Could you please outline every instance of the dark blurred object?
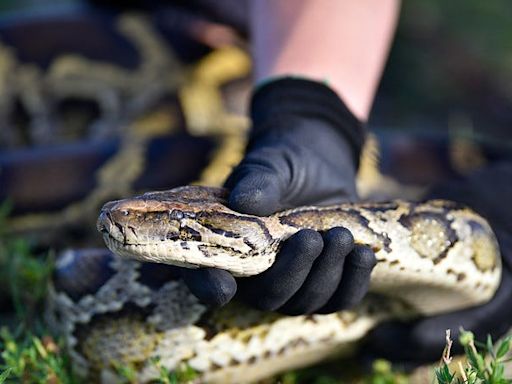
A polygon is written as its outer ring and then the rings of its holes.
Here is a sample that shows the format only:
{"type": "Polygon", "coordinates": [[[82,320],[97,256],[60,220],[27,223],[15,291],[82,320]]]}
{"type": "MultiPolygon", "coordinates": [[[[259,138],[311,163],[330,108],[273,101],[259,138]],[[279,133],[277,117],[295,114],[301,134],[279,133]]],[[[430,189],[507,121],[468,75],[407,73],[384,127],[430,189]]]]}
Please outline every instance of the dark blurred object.
{"type": "MultiPolygon", "coordinates": [[[[54,212],[64,208],[69,204],[85,199],[97,184],[97,171],[120,150],[120,140],[106,140],[101,142],[81,142],[53,147],[45,147],[34,149],[0,153],[0,186],[0,201],[10,199],[14,204],[12,215],[42,212],[54,212]]],[[[153,138],[149,143],[143,172],[134,182],[133,186],[136,190],[165,189],[190,183],[196,179],[207,162],[214,143],[206,138],[199,138],[184,134],[153,138]]]]}
{"type": "MultiPolygon", "coordinates": [[[[214,146],[210,136],[200,140],[188,134],[176,94],[186,81],[190,64],[217,46],[243,43],[236,31],[243,35],[247,28],[247,2],[199,0],[191,1],[109,2],[68,0],[63,2],[33,2],[11,3],[9,12],[0,13],[0,145],[3,168],[0,174],[0,199],[10,196],[16,213],[52,212],[85,199],[95,186],[100,170],[120,147],[115,147],[130,135],[149,143],[149,164],[132,181],[137,189],[168,187],[194,181],[214,146]],[[45,173],[49,188],[33,188],[34,195],[26,194],[29,177],[38,182],[45,173]],[[167,163],[171,158],[184,160],[178,169],[167,163]]],[[[381,141],[381,167],[384,173],[406,183],[425,185],[452,178],[491,162],[512,156],[512,143],[510,139],[512,74],[506,58],[512,46],[512,26],[508,21],[512,5],[504,1],[486,4],[475,1],[446,3],[439,0],[427,3],[413,0],[404,4],[395,46],[385,73],[372,121],[381,141]]],[[[189,112],[189,116],[202,116],[194,108],[205,103],[200,99],[189,112]]],[[[117,176],[124,177],[125,170],[121,168],[117,176]]]]}
{"type": "Polygon", "coordinates": [[[149,0],[131,0],[127,1],[117,0],[88,0],[88,2],[102,8],[107,8],[118,11],[135,10],[142,10],[150,12],[158,17],[158,14],[170,9],[184,13],[192,14],[196,17],[200,17],[216,23],[227,25],[232,27],[245,36],[248,30],[249,5],[247,0],[149,0]]]}
{"type": "MultiPolygon", "coordinates": [[[[74,7],[50,7],[42,13],[30,8],[0,15],[0,202],[8,199],[13,207],[6,227],[11,231],[37,235],[40,244],[50,244],[54,247],[87,244],[95,238],[94,224],[99,207],[106,201],[150,189],[166,189],[196,181],[218,145],[214,134],[200,133],[196,137],[188,132],[187,119],[181,109],[180,91],[186,79],[190,79],[190,66],[177,55],[175,45],[186,55],[192,52],[198,57],[212,49],[197,41],[183,22],[166,29],[151,20],[151,15],[110,12],[81,4],[74,7]]],[[[201,107],[210,108],[199,102],[198,109],[190,112],[202,117],[201,107]]],[[[192,24],[203,20],[191,15],[188,19],[192,24]]],[[[182,15],[168,7],[166,15],[182,15]]],[[[211,100],[216,107],[218,100],[211,100]]]]}
{"type": "Polygon", "coordinates": [[[2,42],[15,49],[16,56],[23,62],[36,64],[46,69],[56,57],[63,54],[71,54],[83,55],[92,60],[105,61],[128,68],[135,68],[138,63],[137,50],[115,29],[115,16],[83,7],[79,8],[70,8],[63,12],[56,8],[52,14],[51,7],[43,17],[30,9],[12,14],[0,14],[0,35],[2,42]],[[37,36],[37,45],[33,42],[37,36]],[[77,36],[81,37],[78,44],[77,36]]]}
{"type": "Polygon", "coordinates": [[[495,162],[512,160],[512,147],[507,143],[498,143],[481,140],[477,137],[457,136],[451,136],[444,132],[440,132],[433,129],[429,132],[412,132],[408,134],[400,130],[383,129],[376,132],[380,148],[380,159],[379,166],[383,174],[391,176],[398,181],[404,184],[411,184],[427,186],[467,174],[479,168],[495,162]]]}
{"type": "Polygon", "coordinates": [[[509,61],[512,50],[512,2],[504,0],[485,2],[476,0],[447,2],[442,0],[429,1],[413,0],[402,3],[402,11],[396,38],[382,81],[372,119],[379,126],[403,127],[405,132],[409,129],[446,131],[450,129],[454,116],[464,115],[472,127],[474,134],[485,141],[492,140],[501,145],[508,141],[510,153],[512,142],[512,68],[509,61]]]}

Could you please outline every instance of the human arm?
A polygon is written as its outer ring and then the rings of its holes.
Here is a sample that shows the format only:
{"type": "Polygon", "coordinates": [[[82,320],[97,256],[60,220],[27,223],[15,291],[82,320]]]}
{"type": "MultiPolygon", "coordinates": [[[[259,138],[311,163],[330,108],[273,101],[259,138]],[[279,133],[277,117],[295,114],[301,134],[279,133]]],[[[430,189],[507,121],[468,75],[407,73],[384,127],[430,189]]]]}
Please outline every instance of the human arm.
{"type": "Polygon", "coordinates": [[[398,0],[371,0],[349,1],[314,0],[258,0],[250,2],[251,19],[251,37],[254,65],[254,77],[256,85],[278,77],[296,76],[320,82],[326,82],[344,101],[347,106],[358,119],[363,122],[367,120],[395,30],[400,4],[398,0]]]}

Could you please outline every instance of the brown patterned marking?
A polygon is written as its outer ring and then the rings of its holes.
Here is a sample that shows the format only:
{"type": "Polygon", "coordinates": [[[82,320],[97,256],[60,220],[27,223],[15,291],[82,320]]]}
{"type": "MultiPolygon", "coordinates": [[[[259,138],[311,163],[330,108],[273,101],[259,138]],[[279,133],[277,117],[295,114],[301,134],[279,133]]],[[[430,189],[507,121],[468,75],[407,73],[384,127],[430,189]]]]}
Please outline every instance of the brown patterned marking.
{"type": "Polygon", "coordinates": [[[297,347],[302,346],[308,345],[308,344],[304,339],[300,338],[299,338],[292,341],[288,344],[279,349],[276,354],[279,355],[281,355],[290,350],[297,347]]]}
{"type": "Polygon", "coordinates": [[[280,223],[286,225],[301,229],[326,230],[330,228],[324,228],[323,222],[318,210],[312,209],[305,209],[292,212],[279,217],[280,223]]]}
{"type": "Polygon", "coordinates": [[[417,213],[402,215],[399,220],[400,223],[410,230],[411,234],[410,244],[421,257],[429,259],[436,265],[442,261],[447,255],[449,250],[458,240],[457,234],[451,227],[451,221],[446,218],[443,214],[428,212],[417,213]]]}
{"type": "Polygon", "coordinates": [[[202,237],[200,233],[194,229],[187,226],[185,226],[180,228],[179,239],[183,241],[191,240],[200,242],[202,239],[202,237]]]}
{"type": "Polygon", "coordinates": [[[458,273],[451,268],[450,267],[447,271],[447,274],[451,275],[450,274],[455,276],[458,282],[461,281],[462,281],[467,277],[465,273],[458,273]]]}
{"type": "Polygon", "coordinates": [[[319,323],[318,322],[314,314],[308,314],[304,316],[305,321],[309,321],[315,324],[319,323]]]}
{"type": "Polygon", "coordinates": [[[386,203],[381,203],[377,205],[371,204],[366,205],[362,205],[362,209],[363,208],[368,211],[376,213],[383,212],[393,211],[398,209],[400,205],[396,202],[388,202],[386,203]]]}
{"type": "Polygon", "coordinates": [[[195,324],[205,330],[207,334],[206,340],[209,340],[219,333],[227,333],[235,336],[237,340],[247,343],[254,334],[250,329],[254,327],[259,327],[258,336],[265,337],[268,331],[268,327],[283,317],[275,312],[261,312],[250,308],[237,301],[233,301],[227,306],[211,309],[205,312],[195,324]]]}
{"type": "Polygon", "coordinates": [[[153,310],[152,306],[142,308],[133,304],[126,304],[123,309],[114,313],[95,315],[87,324],[78,326],[74,333],[78,341],[77,350],[84,355],[91,365],[93,372],[98,372],[107,364],[117,364],[135,366],[142,366],[147,360],[163,335],[155,330],[154,326],[146,321],[146,316],[153,310]]]}
{"type": "Polygon", "coordinates": [[[400,261],[398,260],[394,260],[390,262],[389,265],[395,265],[400,264],[400,261]]]}
{"type": "MultiPolygon", "coordinates": [[[[378,233],[374,231],[371,229],[369,220],[360,214],[357,210],[353,209],[347,210],[353,215],[359,217],[361,224],[365,227],[367,231],[371,231],[372,234],[378,238],[381,243],[381,248],[384,248],[385,251],[390,252],[391,252],[390,243],[391,245],[391,240],[388,235],[387,233],[378,233]]],[[[375,248],[374,247],[373,251],[376,252],[380,250],[381,249],[375,248]]]]}
{"type": "Polygon", "coordinates": [[[447,250],[438,255],[439,256],[432,260],[434,265],[436,265],[440,263],[447,255],[449,249],[445,249],[447,250]]]}
{"type": "Polygon", "coordinates": [[[264,237],[269,245],[274,240],[263,221],[257,217],[242,216],[224,212],[203,212],[197,215],[197,220],[200,224],[216,233],[232,235],[237,238],[242,237],[245,243],[253,249],[256,248],[251,240],[253,237],[257,239],[264,237]]]}
{"type": "Polygon", "coordinates": [[[210,246],[204,244],[200,244],[199,243],[198,248],[205,257],[209,258],[213,256],[213,254],[209,251],[210,246]]]}
{"type": "Polygon", "coordinates": [[[496,256],[500,253],[497,248],[497,244],[492,240],[494,237],[489,235],[489,230],[484,227],[481,223],[474,221],[470,221],[469,223],[472,233],[471,237],[472,241],[471,246],[473,253],[472,259],[475,265],[480,271],[484,272],[495,269],[497,265],[497,260],[496,256]]]}
{"type": "Polygon", "coordinates": [[[391,240],[386,234],[381,234],[374,231],[370,228],[368,219],[361,215],[357,210],[345,208],[342,206],[329,209],[322,209],[308,208],[295,211],[279,216],[279,220],[281,224],[290,226],[301,229],[311,229],[319,231],[325,231],[335,227],[343,226],[350,230],[360,229],[363,232],[371,233],[374,238],[375,244],[372,244],[374,252],[384,248],[389,253],[391,240]]]}
{"type": "Polygon", "coordinates": [[[249,254],[243,253],[231,247],[217,244],[213,246],[206,244],[199,244],[198,249],[202,252],[204,256],[208,258],[218,256],[220,252],[223,255],[227,255],[239,258],[240,259],[244,259],[252,256],[249,254]]]}
{"type": "MultiPolygon", "coordinates": [[[[211,362],[211,371],[217,371],[222,369],[226,367],[217,364],[213,362],[211,362]]],[[[229,361],[226,365],[227,366],[232,365],[233,361],[231,357],[229,361]]]]}
{"type": "Polygon", "coordinates": [[[225,203],[229,193],[226,189],[221,188],[198,186],[188,186],[186,187],[180,187],[165,191],[148,192],[140,196],[133,199],[143,200],[141,201],[150,200],[154,200],[158,202],[163,201],[167,201],[173,203],[177,202],[186,204],[191,203],[195,203],[204,204],[205,202],[210,203],[225,203]]]}
{"type": "Polygon", "coordinates": [[[462,203],[454,201],[441,199],[443,200],[439,200],[435,199],[437,200],[430,200],[428,205],[448,211],[464,210],[468,209],[468,206],[462,203]]]}
{"type": "Polygon", "coordinates": [[[215,227],[212,225],[208,224],[204,224],[204,228],[205,227],[214,233],[221,235],[226,236],[233,238],[240,238],[240,234],[236,232],[226,230],[222,228],[215,227]]]}

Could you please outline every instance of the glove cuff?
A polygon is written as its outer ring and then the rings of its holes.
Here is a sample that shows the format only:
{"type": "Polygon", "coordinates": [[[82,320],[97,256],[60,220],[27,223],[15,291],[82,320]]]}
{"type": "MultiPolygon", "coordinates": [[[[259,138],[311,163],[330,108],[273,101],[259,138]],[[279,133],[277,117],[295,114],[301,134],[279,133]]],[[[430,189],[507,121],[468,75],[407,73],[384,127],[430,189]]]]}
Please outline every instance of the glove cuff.
{"type": "Polygon", "coordinates": [[[310,80],[287,77],[267,83],[258,88],[251,98],[250,113],[253,124],[252,136],[257,136],[265,131],[270,122],[288,116],[321,119],[329,124],[343,136],[353,149],[354,163],[358,169],[360,155],[365,139],[365,130],[363,125],[352,113],[336,93],[330,88],[322,83],[310,80]]]}

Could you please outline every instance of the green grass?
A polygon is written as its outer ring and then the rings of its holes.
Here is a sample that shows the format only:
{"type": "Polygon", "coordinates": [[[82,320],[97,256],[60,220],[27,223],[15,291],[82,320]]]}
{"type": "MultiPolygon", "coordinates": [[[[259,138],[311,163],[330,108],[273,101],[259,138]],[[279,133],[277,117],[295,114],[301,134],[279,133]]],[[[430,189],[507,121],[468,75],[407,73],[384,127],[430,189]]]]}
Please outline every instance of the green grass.
{"type": "Polygon", "coordinates": [[[341,384],[346,383],[369,384],[408,384],[408,380],[407,375],[393,368],[391,364],[386,360],[378,359],[373,362],[371,372],[363,374],[361,367],[357,366],[357,361],[347,360],[337,361],[300,370],[288,372],[277,377],[268,382],[272,384],[301,384],[305,383],[312,384],[341,384]]]}
{"type": "Polygon", "coordinates": [[[23,330],[17,334],[13,334],[6,328],[2,328],[0,335],[2,347],[3,370],[4,382],[42,383],[60,383],[67,384],[78,383],[78,380],[72,374],[67,356],[61,352],[61,348],[50,335],[40,336],[36,336],[27,330],[23,330]]]}
{"type": "Polygon", "coordinates": [[[0,208],[0,287],[2,307],[0,318],[0,383],[74,383],[78,382],[72,375],[68,357],[62,351],[62,343],[55,340],[45,326],[42,316],[48,280],[51,274],[53,263],[53,256],[52,252],[35,253],[33,245],[29,240],[18,237],[14,237],[8,234],[4,222],[9,210],[8,204],[2,204],[0,208]]]}
{"type": "Polygon", "coordinates": [[[448,332],[446,338],[446,346],[441,361],[440,366],[436,371],[436,376],[438,384],[505,384],[512,383],[512,379],[505,377],[505,364],[512,359],[508,356],[510,348],[511,336],[505,338],[495,345],[489,335],[485,343],[481,343],[474,340],[474,335],[470,332],[462,330],[459,340],[464,349],[465,355],[465,362],[458,362],[457,370],[451,371],[449,366],[452,361],[450,351],[452,342],[448,332]]]}
{"type": "MultiPolygon", "coordinates": [[[[152,363],[157,369],[159,373],[159,377],[156,383],[159,384],[173,384],[193,382],[198,376],[197,372],[189,366],[184,364],[178,369],[174,371],[169,371],[168,369],[161,365],[159,359],[153,359],[152,363]]],[[[136,371],[132,367],[126,366],[118,366],[114,368],[124,384],[137,384],[136,371]]]]}

